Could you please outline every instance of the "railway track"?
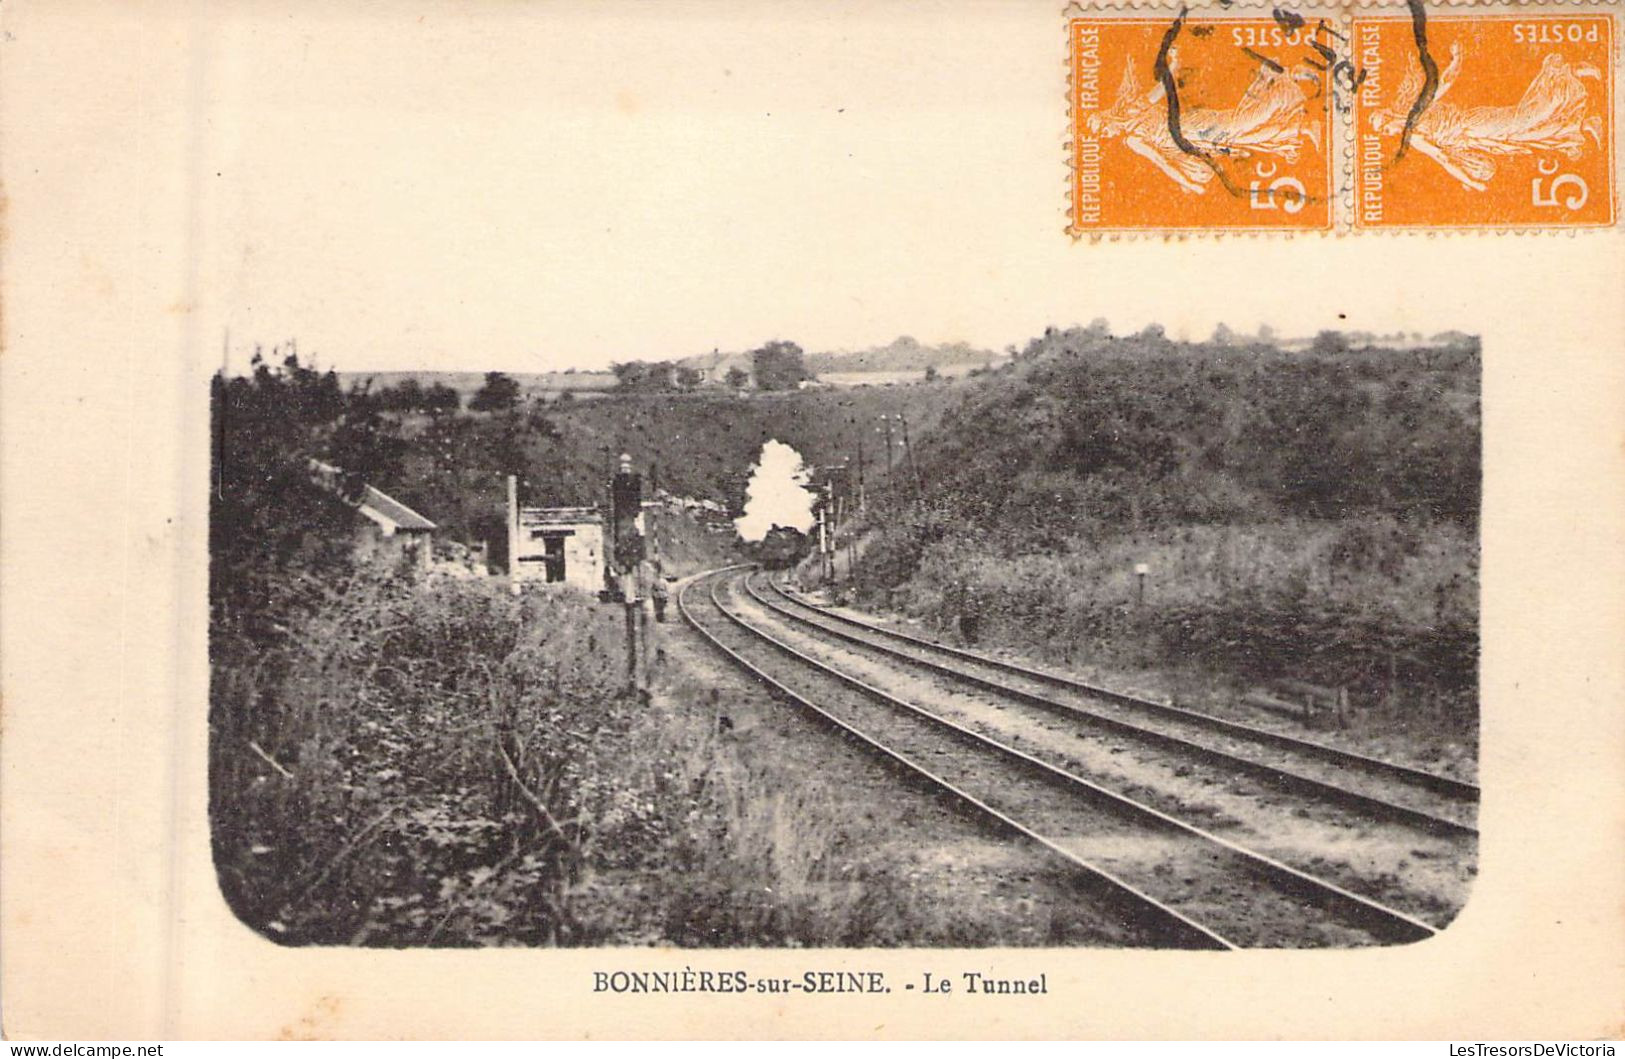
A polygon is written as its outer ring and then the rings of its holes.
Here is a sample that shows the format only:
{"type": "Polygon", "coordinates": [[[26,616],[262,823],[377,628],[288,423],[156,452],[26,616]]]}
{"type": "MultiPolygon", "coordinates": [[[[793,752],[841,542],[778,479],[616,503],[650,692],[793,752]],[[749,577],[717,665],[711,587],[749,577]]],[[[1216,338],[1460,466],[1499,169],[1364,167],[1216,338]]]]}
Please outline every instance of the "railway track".
{"type": "Polygon", "coordinates": [[[1070,678],[898,632],[811,604],[766,578],[771,600],[747,584],[755,601],[791,622],[851,645],[920,668],[952,681],[1026,703],[1078,724],[1179,754],[1198,762],[1241,773],[1283,791],[1312,798],[1367,816],[1397,822],[1448,838],[1474,838],[1478,787],[1460,780],[1200,712],[1104,689],[1070,678]]]}
{"type": "Polygon", "coordinates": [[[747,576],[732,568],[687,582],[677,597],[680,613],[703,637],[758,680],[866,747],[905,775],[951,796],[961,807],[1047,851],[1073,869],[1091,893],[1160,946],[1189,948],[1332,947],[1413,942],[1438,933],[1429,923],[1228,840],[827,665],[748,618],[735,595],[747,576]]]}

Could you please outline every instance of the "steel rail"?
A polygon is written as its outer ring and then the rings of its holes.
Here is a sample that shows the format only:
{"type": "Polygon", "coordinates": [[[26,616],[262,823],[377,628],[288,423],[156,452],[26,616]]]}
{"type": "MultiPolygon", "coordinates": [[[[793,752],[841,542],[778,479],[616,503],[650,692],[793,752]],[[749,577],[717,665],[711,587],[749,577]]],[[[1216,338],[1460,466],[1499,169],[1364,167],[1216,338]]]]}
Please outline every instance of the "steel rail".
{"type": "MultiPolygon", "coordinates": [[[[1047,709],[1141,742],[1155,744],[1218,766],[1250,773],[1282,789],[1323,799],[1446,836],[1477,836],[1475,826],[1298,772],[1080,707],[916,655],[810,619],[764,598],[747,582],[746,590],[763,606],[801,625],[983,689],[1047,709]]],[[[825,616],[827,612],[795,599],[769,583],[780,596],[825,616]]],[[[902,640],[920,642],[903,634],[891,634],[902,640]]],[[[890,631],[868,629],[886,635],[890,631]]]]}
{"type": "Polygon", "coordinates": [[[1069,786],[1076,792],[1131,817],[1146,820],[1220,848],[1254,872],[1287,891],[1317,902],[1329,910],[1338,909],[1374,936],[1389,942],[1408,943],[1435,936],[1439,929],[1416,918],[1286,864],[1095,783],[1058,766],[911,703],[815,659],[733,613],[715,599],[715,581],[711,592],[718,611],[740,628],[811,667],[874,698],[922,718],[979,747],[989,749],[1069,786]]]}
{"type": "MultiPolygon", "coordinates": [[[[891,629],[810,603],[771,579],[766,584],[783,599],[836,622],[853,626],[883,638],[904,642],[988,668],[1006,672],[1139,710],[1234,736],[1379,775],[1406,781],[1434,793],[1477,803],[1479,788],[1466,781],[1332,746],[1244,723],[1129,694],[1028,666],[891,629]]],[[[1090,713],[1065,703],[1042,700],[1077,713],[1090,713]]],[[[894,653],[890,647],[859,639],[877,650],[894,653]]],[[[1451,823],[1451,829],[1477,833],[1476,829],[1451,823]]],[[[853,639],[850,634],[830,628],[831,634],[853,639]]],[[[1010,690],[1008,685],[992,683],[999,689],[1010,690]]],[[[934,667],[923,658],[917,660],[934,667]]]]}
{"type": "Polygon", "coordinates": [[[715,649],[773,691],[830,724],[885,761],[945,792],[1001,827],[1021,835],[1085,876],[1096,892],[1136,918],[1148,914],[1150,922],[1143,924],[1179,948],[1232,950],[1240,946],[1187,917],[1110,872],[1082,858],[972,794],[922,764],[872,738],[773,677],[732,648],[696,618],[688,603],[688,592],[701,581],[711,577],[710,603],[723,617],[737,622],[717,599],[716,588],[721,575],[739,567],[733,566],[703,573],[682,586],[677,595],[678,610],[684,619],[715,649]]]}

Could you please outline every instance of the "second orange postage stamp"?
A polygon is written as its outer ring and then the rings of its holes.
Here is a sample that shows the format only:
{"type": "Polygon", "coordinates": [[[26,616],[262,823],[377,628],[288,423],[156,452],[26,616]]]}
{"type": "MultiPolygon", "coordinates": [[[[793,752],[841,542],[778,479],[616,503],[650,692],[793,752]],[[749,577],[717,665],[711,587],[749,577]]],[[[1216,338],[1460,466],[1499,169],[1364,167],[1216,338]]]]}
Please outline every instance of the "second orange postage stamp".
{"type": "Polygon", "coordinates": [[[1353,218],[1356,228],[1596,227],[1612,225],[1617,217],[1613,128],[1614,15],[1584,9],[1543,11],[1433,14],[1420,29],[1412,17],[1355,16],[1352,33],[1363,78],[1355,111],[1355,188],[1353,218]]]}

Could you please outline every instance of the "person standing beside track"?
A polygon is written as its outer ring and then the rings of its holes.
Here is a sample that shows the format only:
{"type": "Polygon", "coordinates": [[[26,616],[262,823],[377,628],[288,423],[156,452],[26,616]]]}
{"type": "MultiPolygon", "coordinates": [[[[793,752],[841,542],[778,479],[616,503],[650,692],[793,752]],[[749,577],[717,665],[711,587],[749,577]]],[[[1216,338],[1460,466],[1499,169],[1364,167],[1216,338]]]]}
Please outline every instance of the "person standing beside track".
{"type": "Polygon", "coordinates": [[[651,687],[656,663],[661,658],[656,629],[657,602],[665,590],[658,553],[644,555],[622,570],[618,578],[620,593],[625,607],[628,654],[628,675],[630,686],[646,699],[651,687]]]}
{"type": "Polygon", "coordinates": [[[640,609],[638,587],[637,564],[623,565],[617,575],[617,587],[624,607],[625,617],[625,633],[627,652],[627,677],[630,690],[646,692],[647,678],[641,664],[640,635],[640,609]]]}

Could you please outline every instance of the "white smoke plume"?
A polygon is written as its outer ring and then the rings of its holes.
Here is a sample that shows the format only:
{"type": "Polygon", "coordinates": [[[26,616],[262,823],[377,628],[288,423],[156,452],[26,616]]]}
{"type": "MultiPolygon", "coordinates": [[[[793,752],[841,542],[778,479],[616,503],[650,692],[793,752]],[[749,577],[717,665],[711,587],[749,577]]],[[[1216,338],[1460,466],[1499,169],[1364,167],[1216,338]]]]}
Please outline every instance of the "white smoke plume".
{"type": "Polygon", "coordinates": [[[791,527],[803,532],[810,530],[814,524],[813,508],[816,495],[806,487],[812,476],[793,447],[774,439],[765,443],[747,486],[744,514],[734,522],[743,541],[760,542],[774,525],[791,527]]]}

